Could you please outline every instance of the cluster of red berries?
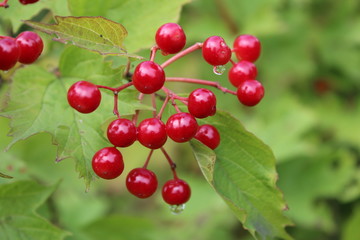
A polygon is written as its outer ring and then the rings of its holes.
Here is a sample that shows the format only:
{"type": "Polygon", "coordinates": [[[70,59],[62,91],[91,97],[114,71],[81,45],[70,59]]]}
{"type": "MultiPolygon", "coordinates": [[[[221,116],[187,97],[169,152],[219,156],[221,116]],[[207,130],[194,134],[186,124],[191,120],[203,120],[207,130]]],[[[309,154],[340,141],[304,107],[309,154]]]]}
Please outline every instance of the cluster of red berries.
{"type": "Polygon", "coordinates": [[[137,65],[133,72],[131,81],[117,88],[113,88],[94,84],[87,81],[80,81],[75,83],[69,88],[67,97],[69,103],[73,108],[82,113],[90,113],[97,109],[101,101],[101,95],[100,88],[111,90],[114,95],[114,113],[118,117],[107,126],[107,138],[113,146],[103,148],[96,152],[92,159],[92,168],[99,177],[106,179],[113,179],[119,176],[124,170],[124,164],[122,154],[117,148],[128,147],[136,141],[150,149],[150,153],[143,167],[131,170],[126,179],[126,185],[129,192],[140,198],[150,197],[157,190],[158,182],[155,173],[146,168],[155,149],[161,149],[169,163],[173,173],[174,177],[163,185],[162,192],[163,199],[168,204],[178,206],[183,204],[189,200],[191,192],[189,185],[183,180],[178,178],[175,170],[176,166],[163,147],[169,136],[174,142],[183,143],[195,138],[213,150],[220,144],[220,136],[218,131],[214,126],[207,124],[199,126],[197,120],[211,116],[216,113],[216,97],[213,92],[205,88],[198,88],[191,92],[188,97],[181,97],[163,85],[168,81],[176,81],[201,84],[218,88],[222,91],[236,95],[243,104],[250,106],[257,104],[263,96],[264,90],[261,84],[255,80],[257,72],[256,67],[252,62],[258,58],[260,53],[260,43],[255,37],[248,35],[239,36],[235,41],[233,50],[229,48],[221,37],[217,36],[210,37],[203,43],[198,43],[182,51],[186,43],[186,36],[180,25],[173,23],[166,23],[158,29],[155,36],[156,45],[151,48],[150,59],[137,65]],[[202,49],[203,57],[207,62],[215,67],[222,66],[230,61],[234,64],[229,73],[230,82],[238,88],[237,92],[222,87],[219,83],[205,80],[184,78],[174,78],[166,77],[164,68],[178,59],[198,49],[202,49]],[[120,91],[133,85],[139,92],[140,101],[146,93],[151,95],[154,109],[153,117],[145,119],[138,123],[138,110],[133,116],[132,120],[121,117],[118,112],[117,97],[120,91]],[[168,118],[165,124],[161,118],[165,107],[168,103],[172,104],[177,112],[168,118]],[[155,55],[159,49],[164,55],[177,54],[160,65],[154,62],[155,55]],[[162,98],[163,104],[160,110],[156,112],[156,100],[159,94],[155,95],[160,89],[167,95],[162,98]],[[182,112],[177,105],[176,100],[186,105],[188,112],[182,112]],[[235,53],[240,62],[236,63],[231,60],[232,51],[235,53]]]}
{"type": "Polygon", "coordinates": [[[41,38],[36,32],[26,31],[21,33],[15,38],[10,37],[6,36],[0,36],[0,70],[9,70],[18,62],[25,64],[30,64],[36,61],[41,54],[43,49],[43,42],[41,38]]]}

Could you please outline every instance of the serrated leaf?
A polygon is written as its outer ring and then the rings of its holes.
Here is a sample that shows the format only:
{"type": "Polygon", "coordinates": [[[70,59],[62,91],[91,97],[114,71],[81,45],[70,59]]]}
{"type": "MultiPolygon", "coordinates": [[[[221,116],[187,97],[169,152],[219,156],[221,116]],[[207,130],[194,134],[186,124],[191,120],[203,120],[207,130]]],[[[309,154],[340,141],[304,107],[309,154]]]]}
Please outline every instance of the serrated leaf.
{"type": "Polygon", "coordinates": [[[82,48],[97,52],[104,55],[122,55],[129,56],[123,46],[123,41],[127,35],[127,30],[120,24],[102,17],[69,17],[55,16],[56,24],[48,24],[31,21],[24,21],[25,23],[34,28],[48,34],[54,34],[58,37],[53,39],[63,43],[70,43],[82,48]]]}
{"type": "Polygon", "coordinates": [[[2,230],[0,232],[0,239],[29,239],[46,240],[48,239],[59,240],[63,239],[68,234],[50,223],[45,219],[36,214],[35,211],[38,207],[44,203],[47,198],[51,195],[56,188],[56,186],[43,186],[31,181],[20,181],[12,183],[0,185],[0,226],[2,230]]]}
{"type": "Polygon", "coordinates": [[[239,121],[228,114],[224,112],[218,111],[214,117],[206,120],[206,122],[215,126],[219,131],[221,135],[221,144],[214,152],[199,142],[194,140],[191,143],[196,158],[208,182],[226,202],[238,218],[256,239],[273,239],[277,237],[284,239],[292,239],[287,233],[284,228],[292,222],[282,214],[287,207],[282,194],[276,185],[277,175],[275,168],[275,159],[269,147],[263,143],[252,134],[246,131],[239,121]]]}

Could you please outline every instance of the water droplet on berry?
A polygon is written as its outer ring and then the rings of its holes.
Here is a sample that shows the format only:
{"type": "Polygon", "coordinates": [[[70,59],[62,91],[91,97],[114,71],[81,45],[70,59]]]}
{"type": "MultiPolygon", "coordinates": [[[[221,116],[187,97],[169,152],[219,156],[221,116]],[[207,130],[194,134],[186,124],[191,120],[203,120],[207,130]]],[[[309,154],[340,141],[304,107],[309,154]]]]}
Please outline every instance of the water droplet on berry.
{"type": "Polygon", "coordinates": [[[224,65],[217,65],[219,66],[214,66],[213,71],[216,75],[221,75],[225,72],[226,68],[224,65]]]}
{"type": "Polygon", "coordinates": [[[178,215],[178,214],[182,213],[185,208],[185,204],[181,204],[179,205],[170,205],[170,210],[174,215],[178,215]]]}

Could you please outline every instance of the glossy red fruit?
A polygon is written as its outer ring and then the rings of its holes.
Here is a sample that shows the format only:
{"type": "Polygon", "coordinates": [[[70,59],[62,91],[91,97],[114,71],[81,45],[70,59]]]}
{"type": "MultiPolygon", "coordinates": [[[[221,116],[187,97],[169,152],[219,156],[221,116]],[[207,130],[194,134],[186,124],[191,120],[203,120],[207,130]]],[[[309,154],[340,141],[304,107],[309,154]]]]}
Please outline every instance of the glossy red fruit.
{"type": "Polygon", "coordinates": [[[167,122],[166,125],[166,130],[167,134],[173,141],[181,143],[181,142],[185,142],[191,140],[195,135],[197,131],[198,127],[198,125],[196,120],[191,114],[182,112],[184,113],[177,113],[169,117],[167,122]]]}
{"type": "Polygon", "coordinates": [[[144,168],[136,168],[132,170],[131,170],[128,175],[126,179],[126,186],[129,192],[139,198],[147,198],[154,194],[157,188],[158,184],[157,178],[154,172],[144,168]]]}
{"type": "Polygon", "coordinates": [[[143,62],[142,62],[135,68],[134,73],[132,78],[135,88],[140,92],[146,94],[150,94],[155,92],[159,90],[163,87],[165,80],[165,73],[161,66],[156,63],[152,61],[145,61],[143,62]]]}
{"type": "Polygon", "coordinates": [[[95,154],[92,159],[92,167],[95,173],[100,177],[106,179],[113,179],[119,176],[120,176],[124,169],[124,164],[122,155],[119,150],[118,150],[114,147],[108,147],[101,149],[97,152],[95,154]]]}
{"type": "Polygon", "coordinates": [[[14,39],[10,37],[0,36],[0,70],[8,70],[12,68],[17,62],[19,58],[20,54],[20,51],[15,39],[14,39]]]}
{"type": "Polygon", "coordinates": [[[20,3],[24,5],[35,3],[39,1],[40,0],[19,0],[20,3]]]}
{"type": "Polygon", "coordinates": [[[219,36],[212,36],[208,38],[207,38],[203,44],[202,51],[203,57],[209,64],[214,66],[225,65],[230,60],[231,56],[231,50],[228,46],[223,38],[219,36]]]}
{"type": "Polygon", "coordinates": [[[180,52],[182,50],[186,43],[186,36],[181,26],[175,23],[166,23],[159,28],[156,33],[155,38],[157,44],[165,55],[168,54],[172,54],[180,52]]]}
{"type": "Polygon", "coordinates": [[[136,128],[132,121],[131,121],[127,119],[121,118],[113,121],[109,124],[107,131],[107,136],[109,140],[114,146],[121,147],[127,147],[131,145],[135,142],[136,138],[136,128]]]}
{"type": "Polygon", "coordinates": [[[238,87],[238,85],[242,82],[246,80],[256,79],[257,75],[257,69],[255,65],[251,62],[244,60],[242,60],[231,67],[228,73],[228,78],[230,82],[234,87],[238,87]]]}
{"type": "Polygon", "coordinates": [[[174,179],[167,181],[164,185],[162,189],[162,194],[163,200],[167,203],[171,205],[180,205],[185,203],[189,200],[191,195],[191,191],[190,187],[184,180],[178,179],[174,179]]]}
{"type": "Polygon", "coordinates": [[[214,150],[216,148],[217,148],[220,143],[220,135],[217,129],[213,126],[209,124],[206,124],[199,126],[198,130],[194,138],[198,140],[208,147],[214,150]]]}
{"type": "Polygon", "coordinates": [[[26,31],[21,33],[17,36],[16,41],[19,47],[20,51],[20,56],[18,61],[21,63],[26,64],[30,64],[36,61],[41,54],[43,50],[43,42],[41,38],[37,33],[29,31],[26,31]]]}
{"type": "Polygon", "coordinates": [[[207,89],[201,88],[200,88],[193,91],[189,94],[188,101],[188,109],[190,114],[197,118],[206,118],[206,117],[214,115],[216,112],[216,98],[215,94],[211,91],[207,89]]]}
{"type": "Polygon", "coordinates": [[[246,60],[252,62],[254,62],[259,58],[261,50],[261,46],[260,42],[255,36],[251,35],[248,35],[244,34],[246,35],[241,35],[236,38],[233,45],[235,54],[239,61],[240,60],[246,60]]]}
{"type": "Polygon", "coordinates": [[[165,143],[167,139],[166,129],[165,125],[162,121],[157,118],[147,118],[149,119],[144,119],[139,125],[137,129],[137,138],[140,143],[144,146],[151,149],[157,149],[163,146],[165,143]]]}
{"type": "Polygon", "coordinates": [[[264,88],[260,82],[256,80],[246,80],[239,84],[237,92],[237,96],[240,102],[245,105],[248,106],[253,106],[259,103],[263,97],[264,95],[264,88]]]}
{"type": "Polygon", "coordinates": [[[81,81],[74,83],[69,89],[67,95],[68,102],[70,105],[72,107],[78,111],[82,113],[88,113],[92,112],[97,109],[97,108],[100,104],[101,100],[101,93],[97,86],[89,82],[85,81],[81,81]]]}

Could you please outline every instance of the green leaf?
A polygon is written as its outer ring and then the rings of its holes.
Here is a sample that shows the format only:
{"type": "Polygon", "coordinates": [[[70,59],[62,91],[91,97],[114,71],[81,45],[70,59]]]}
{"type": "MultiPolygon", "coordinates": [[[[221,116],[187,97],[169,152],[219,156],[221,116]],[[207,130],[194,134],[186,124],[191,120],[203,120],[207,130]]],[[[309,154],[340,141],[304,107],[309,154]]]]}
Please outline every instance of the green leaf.
{"type": "Polygon", "coordinates": [[[343,230],[341,239],[344,240],[356,240],[360,235],[360,231],[359,227],[360,221],[360,205],[358,204],[357,204],[352,212],[352,214],[350,218],[345,222],[343,230]]]}
{"type": "Polygon", "coordinates": [[[127,30],[120,24],[102,17],[67,17],[55,16],[56,24],[47,24],[30,21],[23,21],[28,25],[48,34],[54,34],[58,37],[53,39],[65,44],[69,42],[77,46],[106,55],[123,55],[128,56],[125,49],[123,47],[123,41],[127,35],[127,30]]]}
{"type": "Polygon", "coordinates": [[[284,228],[292,222],[282,214],[287,208],[282,194],[276,186],[277,176],[275,168],[275,159],[269,147],[263,143],[252,134],[246,131],[239,121],[228,114],[224,112],[218,111],[216,115],[205,122],[215,126],[219,131],[221,135],[221,144],[214,152],[199,142],[194,140],[191,143],[196,158],[208,182],[226,202],[238,218],[256,239],[271,239],[278,237],[285,239],[292,239],[286,232],[284,228]]]}
{"type": "Polygon", "coordinates": [[[63,239],[68,234],[50,223],[45,219],[36,214],[35,210],[44,203],[47,198],[53,193],[57,186],[43,186],[31,181],[19,181],[14,183],[0,185],[0,203],[1,207],[0,212],[0,225],[1,229],[0,234],[0,239],[29,239],[46,240],[48,239],[59,240],[63,239]]]}

